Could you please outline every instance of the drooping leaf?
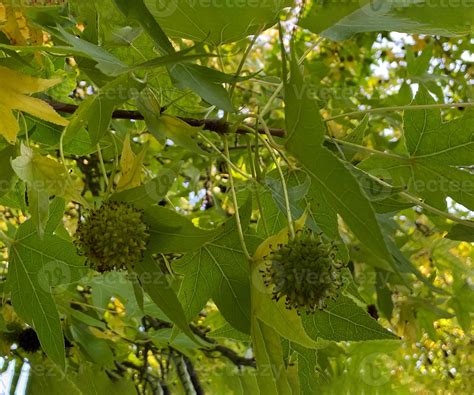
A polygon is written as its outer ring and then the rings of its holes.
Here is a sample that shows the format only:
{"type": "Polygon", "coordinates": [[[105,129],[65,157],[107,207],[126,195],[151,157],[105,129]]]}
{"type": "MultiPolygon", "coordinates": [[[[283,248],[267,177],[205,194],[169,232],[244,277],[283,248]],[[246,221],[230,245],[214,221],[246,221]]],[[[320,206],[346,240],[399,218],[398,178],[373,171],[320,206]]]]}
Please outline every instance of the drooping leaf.
{"type": "Polygon", "coordinates": [[[21,155],[14,159],[11,163],[13,169],[20,179],[27,183],[28,188],[29,204],[30,212],[38,230],[40,236],[42,236],[49,216],[49,195],[55,195],[80,202],[84,202],[77,187],[77,186],[68,175],[65,167],[55,160],[41,155],[26,145],[21,145],[21,155]]]}

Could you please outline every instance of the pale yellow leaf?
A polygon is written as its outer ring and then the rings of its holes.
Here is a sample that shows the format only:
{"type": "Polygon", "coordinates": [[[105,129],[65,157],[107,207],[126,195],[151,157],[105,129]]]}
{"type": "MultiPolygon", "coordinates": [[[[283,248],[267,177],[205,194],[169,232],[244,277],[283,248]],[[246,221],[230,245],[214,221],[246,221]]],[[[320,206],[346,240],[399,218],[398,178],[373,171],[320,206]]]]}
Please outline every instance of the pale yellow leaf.
{"type": "Polygon", "coordinates": [[[10,109],[0,105],[0,135],[3,135],[8,142],[13,144],[15,142],[17,134],[20,128],[17,120],[10,109]]]}
{"type": "Polygon", "coordinates": [[[121,191],[139,186],[141,183],[141,170],[143,162],[146,149],[144,149],[137,155],[135,155],[131,147],[130,140],[128,134],[124,141],[121,159],[120,163],[121,169],[122,174],[117,185],[117,191],[121,191]]]}
{"type": "Polygon", "coordinates": [[[60,79],[53,79],[49,80],[37,78],[17,72],[0,65],[0,112],[1,116],[0,123],[0,135],[4,137],[8,142],[13,144],[16,140],[17,135],[20,128],[16,119],[12,111],[15,110],[26,112],[43,120],[62,126],[67,126],[70,122],[58,114],[50,105],[44,101],[25,95],[45,90],[59,83],[60,79]]]}
{"type": "Polygon", "coordinates": [[[27,182],[30,187],[42,192],[45,192],[51,195],[61,196],[67,199],[72,199],[79,202],[83,202],[83,198],[80,195],[80,186],[75,184],[69,176],[63,165],[54,159],[41,155],[22,143],[21,150],[21,155],[16,158],[12,161],[12,168],[21,180],[27,182]]]}
{"type": "Polygon", "coordinates": [[[16,71],[0,65],[0,85],[3,90],[10,90],[19,93],[28,94],[40,92],[48,89],[60,83],[61,79],[43,79],[20,73],[16,71]]]}
{"type": "MultiPolygon", "coordinates": [[[[26,112],[36,117],[49,122],[62,126],[67,126],[69,123],[69,121],[59,115],[50,105],[45,102],[41,100],[36,98],[18,94],[12,94],[7,102],[12,109],[21,111],[26,112]]],[[[2,99],[0,99],[0,104],[2,103],[2,99]]]]}

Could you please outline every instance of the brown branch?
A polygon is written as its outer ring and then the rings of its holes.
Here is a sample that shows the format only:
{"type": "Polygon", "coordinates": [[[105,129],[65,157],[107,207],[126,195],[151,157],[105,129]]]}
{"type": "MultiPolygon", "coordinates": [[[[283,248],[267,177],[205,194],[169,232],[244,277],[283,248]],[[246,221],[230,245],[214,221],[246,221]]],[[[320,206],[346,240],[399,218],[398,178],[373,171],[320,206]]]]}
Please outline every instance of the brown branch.
{"type": "MultiPolygon", "coordinates": [[[[232,129],[232,124],[219,119],[199,119],[184,117],[177,117],[191,126],[202,127],[207,130],[222,134],[230,133],[232,129]]],[[[115,119],[144,120],[144,116],[139,111],[129,110],[122,110],[121,109],[113,111],[112,118],[115,119]]],[[[77,105],[52,101],[47,100],[46,102],[56,110],[56,111],[69,114],[75,113],[78,108],[77,105]]],[[[278,137],[284,137],[286,134],[285,129],[271,128],[269,130],[272,135],[278,137]]],[[[247,134],[249,131],[245,128],[238,128],[235,133],[242,134],[247,134]]],[[[265,134],[265,130],[260,128],[258,133],[265,134]]]]}
{"type": "MultiPolygon", "coordinates": [[[[209,343],[213,346],[208,349],[201,349],[202,352],[207,355],[217,352],[230,361],[235,365],[239,367],[247,366],[256,368],[256,363],[254,358],[248,358],[240,356],[238,353],[231,349],[219,344],[215,339],[207,337],[204,331],[196,326],[191,324],[190,327],[193,332],[199,337],[208,343],[209,343]]],[[[173,327],[170,323],[164,322],[156,318],[150,316],[146,316],[147,322],[155,329],[159,330],[160,329],[173,327]]]]}

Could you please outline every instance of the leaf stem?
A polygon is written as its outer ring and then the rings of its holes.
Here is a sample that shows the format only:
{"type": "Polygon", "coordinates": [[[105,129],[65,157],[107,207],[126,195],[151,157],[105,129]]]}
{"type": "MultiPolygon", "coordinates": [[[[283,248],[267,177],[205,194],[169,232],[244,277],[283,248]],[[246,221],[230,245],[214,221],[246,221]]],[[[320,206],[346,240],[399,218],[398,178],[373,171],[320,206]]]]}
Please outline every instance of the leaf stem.
{"type": "Polygon", "coordinates": [[[463,108],[474,107],[474,103],[470,102],[466,102],[462,103],[454,103],[432,104],[415,105],[399,106],[395,106],[376,108],[369,109],[356,111],[337,115],[324,119],[325,122],[327,122],[346,117],[358,116],[360,115],[378,113],[411,110],[443,109],[452,108],[463,108]]]}
{"type": "Polygon", "coordinates": [[[105,183],[107,188],[109,187],[109,182],[107,174],[103,157],[100,145],[100,143],[97,144],[97,149],[99,160],[101,170],[103,174],[104,180],[105,183]]]}
{"type": "MultiPolygon", "coordinates": [[[[267,114],[270,110],[274,100],[276,99],[284,87],[284,82],[281,82],[276,89],[270,98],[267,102],[265,106],[260,113],[262,117],[267,114]]],[[[309,47],[298,60],[298,65],[301,65],[309,54],[310,53],[324,40],[324,38],[320,38],[315,42],[313,46],[309,47]]],[[[290,76],[289,72],[288,74],[288,78],[290,76]]]]}
{"type": "Polygon", "coordinates": [[[0,241],[4,243],[5,246],[10,247],[14,242],[14,240],[12,239],[2,231],[0,229],[0,241]]]}
{"type": "MultiPolygon", "coordinates": [[[[474,227],[474,221],[465,220],[458,217],[452,214],[445,212],[434,207],[423,201],[419,198],[408,193],[403,191],[398,192],[398,194],[405,199],[423,208],[432,213],[450,220],[457,223],[470,227],[474,227]]],[[[385,187],[392,189],[393,187],[392,185],[376,177],[369,173],[365,172],[365,174],[376,182],[385,187]]]]}
{"type": "MultiPolygon", "coordinates": [[[[240,241],[244,254],[249,261],[253,260],[248,251],[245,240],[243,230],[239,213],[238,203],[236,194],[234,181],[231,169],[229,169],[229,179],[231,190],[232,197],[234,206],[236,223],[238,233],[240,241]]],[[[228,146],[227,136],[224,135],[223,138],[224,148],[225,154],[230,162],[229,144],[228,146]]]]}
{"type": "Polygon", "coordinates": [[[213,150],[221,156],[232,169],[244,177],[248,179],[252,179],[252,176],[243,171],[233,164],[229,157],[222,153],[222,151],[218,148],[206,137],[202,134],[201,133],[201,138],[203,138],[206,143],[210,145],[213,150]]]}
{"type": "MultiPolygon", "coordinates": [[[[263,29],[261,26],[259,29],[248,46],[238,66],[237,70],[235,74],[236,77],[239,77],[241,73],[247,59],[254,45],[261,33],[263,29]]],[[[231,84],[229,91],[229,95],[231,99],[232,97],[236,87],[237,81],[236,81],[231,84]]]]}
{"type": "Polygon", "coordinates": [[[278,159],[273,151],[273,149],[263,136],[258,135],[259,139],[264,143],[272,158],[272,159],[276,166],[279,174],[282,185],[284,196],[286,212],[288,224],[289,231],[291,239],[294,239],[296,235],[295,233],[289,197],[286,181],[281,167],[278,161],[278,159]]]}
{"type": "MultiPolygon", "coordinates": [[[[249,137],[247,142],[248,156],[248,160],[250,161],[250,165],[254,183],[253,184],[255,188],[255,195],[258,209],[263,225],[264,232],[267,238],[270,236],[265,219],[264,214],[263,207],[261,203],[260,195],[258,189],[258,179],[257,175],[256,164],[254,160],[254,156],[252,150],[250,138],[249,137]]],[[[258,139],[256,139],[255,149],[258,150],[258,139]]]]}
{"type": "Polygon", "coordinates": [[[397,159],[405,159],[407,158],[400,155],[399,155],[376,150],[363,146],[346,141],[330,137],[331,136],[325,136],[325,139],[330,142],[332,142],[350,147],[358,151],[366,152],[374,155],[383,156],[388,158],[397,159]]]}

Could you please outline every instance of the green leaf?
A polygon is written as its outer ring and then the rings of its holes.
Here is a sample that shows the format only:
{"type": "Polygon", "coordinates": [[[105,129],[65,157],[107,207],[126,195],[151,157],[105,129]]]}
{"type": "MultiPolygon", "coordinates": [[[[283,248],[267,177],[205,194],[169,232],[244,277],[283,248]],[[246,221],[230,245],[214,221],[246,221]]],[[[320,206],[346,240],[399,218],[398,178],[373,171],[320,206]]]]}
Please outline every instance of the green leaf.
{"type": "MultiPolygon", "coordinates": [[[[412,194],[422,198],[429,204],[441,210],[446,209],[446,198],[450,197],[459,203],[474,210],[474,175],[461,167],[471,166],[474,155],[474,135],[471,130],[471,126],[474,119],[474,111],[467,109],[463,117],[446,123],[442,122],[440,109],[413,110],[407,109],[404,116],[404,138],[407,154],[392,158],[372,157],[362,162],[359,167],[363,170],[373,173],[382,170],[389,175],[393,186],[403,188],[412,194]]],[[[426,89],[421,86],[413,104],[418,105],[429,105],[435,102],[426,89]]]]}
{"type": "Polygon", "coordinates": [[[344,296],[340,296],[335,302],[329,303],[327,308],[322,311],[318,311],[313,314],[302,314],[303,324],[307,333],[315,340],[320,339],[338,341],[357,341],[383,339],[397,339],[398,337],[385,329],[366,313],[366,311],[359,307],[348,297],[344,296]]]}
{"type": "Polygon", "coordinates": [[[221,83],[211,78],[210,73],[203,73],[202,70],[205,67],[198,65],[194,65],[178,64],[173,66],[169,69],[171,77],[176,81],[178,87],[182,89],[191,89],[206,101],[211,104],[217,106],[218,108],[228,112],[233,112],[235,111],[228,93],[221,83]]]}
{"type": "Polygon", "coordinates": [[[126,70],[128,66],[103,48],[87,41],[81,39],[65,31],[63,27],[58,25],[59,37],[73,47],[75,51],[81,53],[86,57],[92,59],[97,62],[97,68],[105,74],[110,75],[117,75],[126,70]]]}
{"type": "Polygon", "coordinates": [[[215,45],[227,42],[237,41],[257,32],[262,28],[269,27],[276,23],[279,15],[283,8],[292,5],[292,1],[284,0],[277,0],[269,2],[260,1],[242,2],[227,2],[221,3],[213,2],[179,1],[175,0],[165,1],[144,0],[145,4],[166,32],[172,37],[184,38],[199,41],[205,40],[215,45]]]}
{"type": "Polygon", "coordinates": [[[460,224],[456,224],[449,232],[445,237],[452,240],[456,240],[470,242],[474,242],[474,227],[470,227],[465,225],[460,224]]]}
{"type": "Polygon", "coordinates": [[[288,380],[286,368],[283,359],[283,351],[280,337],[275,330],[258,319],[253,317],[252,322],[252,343],[257,365],[257,379],[261,394],[266,394],[291,395],[292,391],[288,380]]]}
{"type": "Polygon", "coordinates": [[[285,146],[291,154],[295,156],[303,168],[311,178],[312,182],[309,194],[313,198],[312,207],[320,203],[329,208],[324,215],[331,216],[334,222],[336,219],[336,213],[340,214],[354,233],[366,246],[370,248],[381,258],[390,259],[383,237],[372,206],[366,195],[362,191],[359,184],[345,164],[322,145],[326,131],[316,101],[304,93],[305,84],[294,56],[291,62],[291,77],[285,88],[286,118],[287,128],[289,135],[285,146]]]}
{"type": "Polygon", "coordinates": [[[57,364],[61,369],[65,369],[64,341],[58,312],[52,294],[52,287],[77,281],[85,273],[83,259],[76,255],[75,247],[70,243],[51,234],[45,234],[43,241],[39,238],[31,221],[27,221],[19,227],[10,251],[10,261],[8,277],[8,283],[11,289],[13,305],[17,314],[34,328],[38,335],[42,348],[51,360],[57,364]]]}
{"type": "Polygon", "coordinates": [[[165,196],[175,181],[182,163],[183,162],[178,162],[169,167],[164,166],[159,169],[155,178],[141,186],[124,191],[113,194],[110,199],[117,201],[122,201],[132,203],[135,207],[143,209],[149,208],[150,206],[157,205],[165,196]]]}
{"type": "Polygon", "coordinates": [[[94,146],[98,143],[108,130],[115,107],[138,95],[145,85],[138,81],[131,75],[124,75],[113,80],[102,87],[98,93],[87,97],[81,104],[73,116],[70,123],[65,132],[65,143],[69,142],[73,139],[80,129],[88,125],[88,129],[91,140],[91,144],[94,146]]]}
{"type": "Polygon", "coordinates": [[[150,227],[150,239],[147,247],[150,252],[157,253],[182,253],[199,249],[205,243],[214,237],[217,232],[201,229],[196,227],[185,217],[174,211],[158,206],[145,208],[145,221],[150,227]]]}
{"type": "Polygon", "coordinates": [[[426,1],[409,0],[405,1],[380,1],[360,0],[362,1],[342,3],[335,1],[323,2],[314,2],[309,13],[300,22],[301,26],[330,39],[339,41],[347,39],[357,33],[368,32],[392,31],[415,34],[427,34],[445,36],[454,36],[468,34],[472,32],[474,24],[474,8],[466,2],[446,2],[442,0],[426,1]]]}
{"type": "MultiPolygon", "coordinates": [[[[189,62],[200,58],[210,56],[206,54],[186,55],[192,48],[177,52],[166,56],[154,58],[144,62],[129,66],[103,48],[87,41],[81,39],[67,32],[61,26],[57,26],[60,33],[58,36],[72,46],[70,53],[85,57],[93,60],[97,63],[96,67],[103,73],[109,76],[118,76],[122,74],[143,70],[154,69],[160,67],[164,67],[183,62],[189,62]]],[[[67,52],[67,48],[61,47],[59,50],[67,52]]],[[[54,46],[51,50],[53,52],[58,47],[54,46]]]]}
{"type": "Polygon", "coordinates": [[[143,0],[137,0],[132,3],[126,0],[113,0],[121,12],[130,20],[132,20],[140,24],[147,33],[152,39],[158,47],[160,51],[166,54],[171,54],[175,52],[173,45],[145,5],[143,0]]]}
{"type": "MultiPolygon", "coordinates": [[[[225,319],[238,330],[244,333],[250,333],[250,300],[249,263],[242,249],[237,231],[235,218],[231,218],[213,234],[209,234],[205,243],[203,243],[200,249],[187,255],[176,263],[175,270],[184,276],[179,293],[180,300],[185,308],[186,317],[190,320],[203,308],[210,298],[215,302],[225,319]]],[[[250,208],[248,203],[240,212],[244,229],[250,218],[250,208]]]]}
{"type": "Polygon", "coordinates": [[[88,326],[80,322],[74,322],[70,329],[70,330],[75,342],[79,345],[81,349],[87,356],[90,361],[96,364],[103,365],[107,365],[113,363],[114,356],[108,342],[96,337],[91,331],[88,326]]]}
{"type": "Polygon", "coordinates": [[[10,163],[11,158],[15,156],[17,147],[10,145],[0,151],[0,197],[5,195],[10,191],[13,185],[13,181],[15,174],[10,163]]]}
{"type": "Polygon", "coordinates": [[[136,270],[140,284],[153,301],[174,324],[182,331],[197,343],[202,343],[196,337],[189,327],[187,318],[178,297],[173,289],[170,280],[162,272],[151,256],[147,254],[142,262],[136,268],[136,270]]]}
{"type": "Polygon", "coordinates": [[[90,363],[81,363],[77,372],[70,369],[67,374],[58,370],[54,365],[47,361],[42,360],[40,361],[30,361],[31,367],[29,373],[28,384],[26,393],[33,395],[42,395],[46,393],[53,395],[61,395],[66,393],[70,395],[100,395],[112,391],[118,394],[125,395],[133,395],[137,393],[132,382],[125,379],[115,377],[112,379],[105,371],[90,363]]]}
{"type": "Polygon", "coordinates": [[[178,145],[192,152],[203,155],[209,155],[198,144],[197,136],[202,127],[192,127],[182,120],[178,118],[164,114],[160,114],[160,107],[155,94],[143,94],[138,98],[137,102],[139,110],[144,116],[147,125],[150,131],[153,135],[160,143],[164,144],[167,138],[171,140],[178,145]]]}

